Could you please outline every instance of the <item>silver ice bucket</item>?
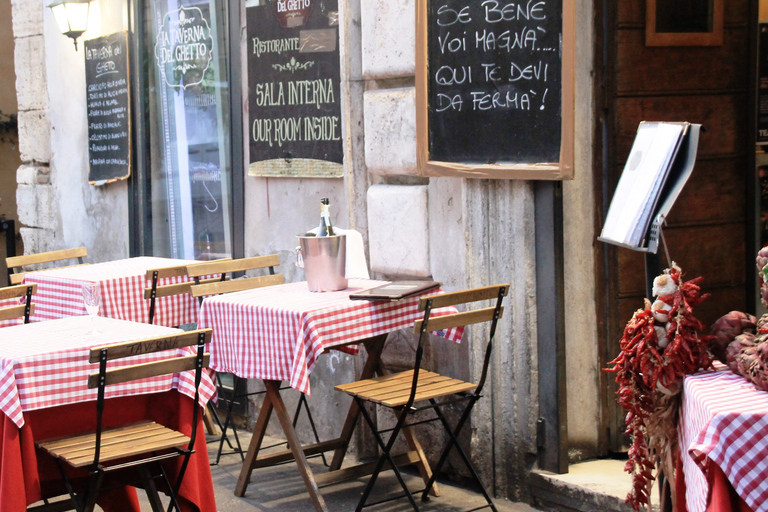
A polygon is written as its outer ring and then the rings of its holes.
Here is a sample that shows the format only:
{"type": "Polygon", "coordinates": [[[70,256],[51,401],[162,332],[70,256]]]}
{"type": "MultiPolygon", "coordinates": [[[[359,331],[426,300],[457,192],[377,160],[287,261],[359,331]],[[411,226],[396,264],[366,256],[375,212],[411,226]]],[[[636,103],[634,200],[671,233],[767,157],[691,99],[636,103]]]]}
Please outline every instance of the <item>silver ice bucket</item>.
{"type": "Polygon", "coordinates": [[[326,236],[322,237],[298,235],[300,246],[296,248],[297,256],[297,266],[304,268],[308,289],[314,292],[335,291],[347,288],[349,282],[345,276],[346,256],[346,235],[326,236]]]}

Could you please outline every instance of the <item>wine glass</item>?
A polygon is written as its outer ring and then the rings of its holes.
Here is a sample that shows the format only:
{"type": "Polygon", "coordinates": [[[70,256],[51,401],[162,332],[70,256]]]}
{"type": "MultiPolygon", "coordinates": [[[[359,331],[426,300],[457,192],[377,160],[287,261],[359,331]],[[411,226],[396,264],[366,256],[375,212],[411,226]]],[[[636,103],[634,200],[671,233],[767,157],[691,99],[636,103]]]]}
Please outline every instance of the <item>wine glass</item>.
{"type": "Polygon", "coordinates": [[[86,310],[90,316],[91,320],[92,334],[96,334],[95,323],[95,318],[98,314],[101,300],[101,292],[99,283],[93,282],[89,282],[82,285],[82,291],[84,303],[86,310]]]}

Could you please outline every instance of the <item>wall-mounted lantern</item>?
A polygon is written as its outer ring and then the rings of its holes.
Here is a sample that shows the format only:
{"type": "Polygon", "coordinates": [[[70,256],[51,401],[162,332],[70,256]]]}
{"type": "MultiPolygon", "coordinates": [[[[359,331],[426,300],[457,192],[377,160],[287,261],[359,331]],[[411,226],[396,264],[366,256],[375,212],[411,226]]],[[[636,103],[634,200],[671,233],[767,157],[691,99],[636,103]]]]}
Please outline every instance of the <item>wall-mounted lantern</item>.
{"type": "Polygon", "coordinates": [[[76,51],[77,49],[77,38],[81,36],[87,29],[89,10],[91,0],[56,0],[48,6],[51,9],[61,33],[73,39],[76,51]]]}

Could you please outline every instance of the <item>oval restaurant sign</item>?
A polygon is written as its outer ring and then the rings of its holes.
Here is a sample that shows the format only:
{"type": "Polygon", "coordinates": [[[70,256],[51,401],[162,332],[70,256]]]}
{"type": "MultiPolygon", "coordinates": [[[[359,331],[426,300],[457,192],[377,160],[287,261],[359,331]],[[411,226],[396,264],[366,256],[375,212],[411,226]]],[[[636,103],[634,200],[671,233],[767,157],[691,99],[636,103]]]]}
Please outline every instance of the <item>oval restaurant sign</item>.
{"type": "Polygon", "coordinates": [[[155,59],[167,86],[184,88],[201,83],[212,58],[213,47],[214,43],[209,22],[198,7],[181,7],[180,9],[168,12],[165,16],[156,38],[155,49],[155,59]]]}

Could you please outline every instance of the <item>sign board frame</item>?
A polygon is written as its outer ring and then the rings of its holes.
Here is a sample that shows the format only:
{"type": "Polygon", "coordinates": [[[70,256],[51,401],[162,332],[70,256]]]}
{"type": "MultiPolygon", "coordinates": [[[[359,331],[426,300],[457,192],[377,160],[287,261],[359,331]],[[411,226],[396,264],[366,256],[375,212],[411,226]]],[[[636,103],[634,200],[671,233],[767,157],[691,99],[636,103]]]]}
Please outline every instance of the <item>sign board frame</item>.
{"type": "Polygon", "coordinates": [[[342,87],[341,74],[341,31],[338,0],[304,0],[300,2],[263,2],[246,8],[246,36],[248,40],[246,60],[248,107],[248,176],[259,177],[304,178],[339,178],[344,176],[344,123],[341,104],[342,87]],[[304,100],[314,96],[315,102],[304,100]],[[306,88],[295,86],[305,84],[306,88]]]}
{"type": "Polygon", "coordinates": [[[429,80],[428,29],[428,3],[435,0],[416,0],[416,116],[417,162],[418,174],[422,176],[492,179],[565,180],[573,179],[574,174],[575,106],[575,75],[576,9],[574,0],[562,0],[561,110],[560,161],[551,162],[509,163],[501,162],[492,164],[468,162],[437,161],[430,158],[429,151],[429,113],[428,84],[429,80]]]}

